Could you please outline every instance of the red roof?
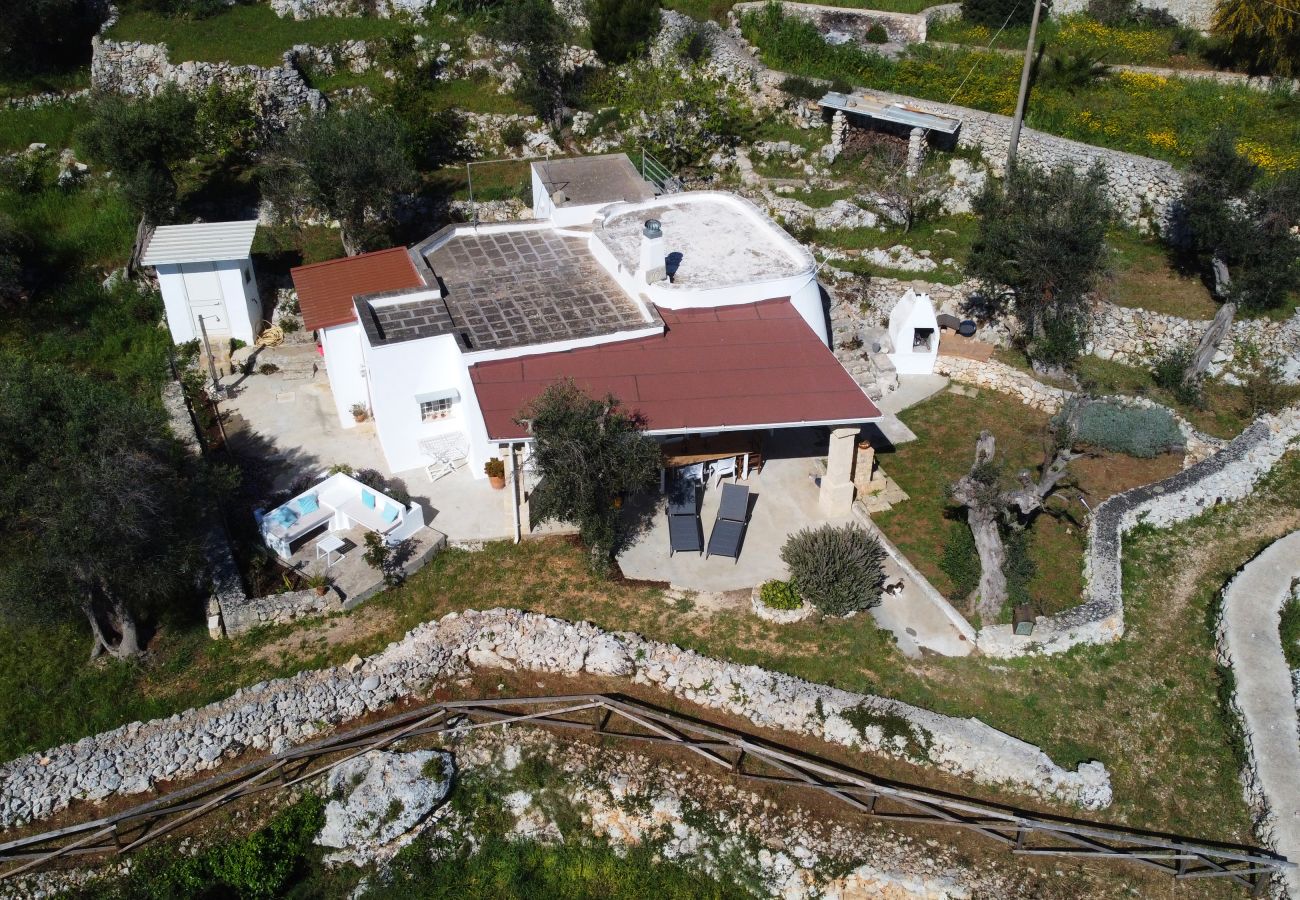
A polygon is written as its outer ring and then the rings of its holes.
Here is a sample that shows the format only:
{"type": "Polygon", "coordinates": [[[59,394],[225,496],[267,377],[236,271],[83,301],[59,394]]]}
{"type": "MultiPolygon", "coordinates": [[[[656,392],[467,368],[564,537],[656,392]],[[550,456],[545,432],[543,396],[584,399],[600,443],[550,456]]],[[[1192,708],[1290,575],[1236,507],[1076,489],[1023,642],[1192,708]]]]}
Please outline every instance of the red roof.
{"type": "Polygon", "coordinates": [[[355,295],[420,287],[424,285],[404,247],[398,247],[294,268],[290,273],[298,292],[301,311],[307,330],[315,330],[354,321],[356,317],[353,301],[355,295]]]}
{"type": "Polygon", "coordinates": [[[490,438],[499,440],[523,438],[526,431],[512,420],[551,382],[567,377],[591,395],[612,394],[647,419],[649,430],[674,432],[811,423],[862,422],[881,416],[877,408],[786,298],[745,305],[695,310],[658,309],[667,327],[663,335],[566,351],[474,364],[470,370],[490,438]]]}

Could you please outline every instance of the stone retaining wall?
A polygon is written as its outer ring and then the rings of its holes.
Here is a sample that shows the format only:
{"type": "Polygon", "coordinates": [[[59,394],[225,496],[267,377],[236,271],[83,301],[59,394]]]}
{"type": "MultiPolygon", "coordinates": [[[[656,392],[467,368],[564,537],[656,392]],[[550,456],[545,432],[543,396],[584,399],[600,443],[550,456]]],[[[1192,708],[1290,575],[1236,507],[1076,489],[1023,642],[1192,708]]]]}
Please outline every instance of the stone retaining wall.
{"type": "Polygon", "coordinates": [[[1122,535],[1140,523],[1162,528],[1192,518],[1221,503],[1239,500],[1250,494],[1254,486],[1300,438],[1300,406],[1292,407],[1276,415],[1264,416],[1216,454],[1160,482],[1130,490],[1102,502],[1090,520],[1085,565],[1085,603],[1052,617],[1037,617],[1033,636],[1015,636],[1008,625],[984,627],[979,633],[978,646],[985,654],[996,657],[1058,653],[1080,644],[1113,642],[1124,632],[1122,581],[1122,535]]]}
{"type": "Polygon", "coordinates": [[[425,12],[435,7],[437,0],[270,0],[270,6],[278,16],[298,20],[320,17],[338,17],[376,15],[381,18],[387,18],[402,14],[422,18],[425,12]]]}
{"type": "Polygon", "coordinates": [[[306,112],[320,112],[327,104],[321,92],[308,86],[300,71],[289,62],[277,69],[217,62],[169,62],[167,45],[135,42],[118,42],[95,36],[92,40],[91,80],[93,89],[135,96],[154,96],[170,84],[188,92],[204,91],[214,84],[225,90],[252,88],[253,99],[261,126],[273,130],[283,128],[306,112]]]}
{"type": "MultiPolygon", "coordinates": [[[[884,28],[890,42],[900,44],[923,43],[926,39],[928,21],[925,14],[912,14],[791,2],[780,2],[785,14],[811,22],[824,34],[839,33],[859,43],[865,43],[865,35],[872,27],[879,25],[884,28]]],[[[759,2],[742,2],[736,4],[728,14],[733,24],[743,15],[760,12],[768,5],[769,0],[759,0],[759,2]]]]}
{"type": "Polygon", "coordinates": [[[1073,392],[1043,384],[1027,373],[996,360],[982,361],[958,357],[940,355],[936,360],[935,372],[974,386],[1012,395],[1028,406],[1050,414],[1058,412],[1073,392]]]}
{"type": "Polygon", "coordinates": [[[402,700],[426,694],[439,682],[464,677],[471,667],[493,667],[567,675],[621,676],[705,707],[741,716],[759,727],[786,730],[863,751],[883,753],[978,782],[1097,810],[1111,803],[1110,777],[1100,762],[1081,763],[1074,771],[1057,766],[1042,750],[974,719],[949,717],[881,697],[856,694],[755,667],[738,665],[625,632],[607,633],[588,623],[576,624],[536,614],[500,609],[456,614],[421,625],[371,658],[243,688],[225,700],[145,723],[138,722],[0,765],[0,829],[48,818],[75,802],[148,792],[161,780],[178,781],[200,774],[248,752],[277,752],[308,740],[333,727],[402,700]]]}
{"type": "MultiPolygon", "coordinates": [[[[1216,6],[1216,0],[1141,0],[1141,6],[1156,9],[1165,10],[1179,22],[1194,29],[1205,31],[1211,27],[1213,13],[1216,6]]],[[[1054,0],[1051,11],[1055,17],[1086,10],[1089,0],[1054,0]]]]}

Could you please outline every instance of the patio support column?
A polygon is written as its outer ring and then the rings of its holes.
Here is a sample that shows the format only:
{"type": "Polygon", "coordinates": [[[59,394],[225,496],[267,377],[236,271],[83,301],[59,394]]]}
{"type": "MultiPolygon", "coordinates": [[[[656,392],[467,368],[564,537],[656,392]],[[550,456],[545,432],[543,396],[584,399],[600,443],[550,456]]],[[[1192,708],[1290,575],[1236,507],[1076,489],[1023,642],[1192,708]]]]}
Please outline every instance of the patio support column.
{"type": "Polygon", "coordinates": [[[856,440],[859,433],[859,427],[838,427],[831,431],[826,473],[822,479],[819,497],[819,504],[823,513],[829,517],[845,517],[851,514],[855,491],[853,480],[853,471],[856,452],[856,440]]]}

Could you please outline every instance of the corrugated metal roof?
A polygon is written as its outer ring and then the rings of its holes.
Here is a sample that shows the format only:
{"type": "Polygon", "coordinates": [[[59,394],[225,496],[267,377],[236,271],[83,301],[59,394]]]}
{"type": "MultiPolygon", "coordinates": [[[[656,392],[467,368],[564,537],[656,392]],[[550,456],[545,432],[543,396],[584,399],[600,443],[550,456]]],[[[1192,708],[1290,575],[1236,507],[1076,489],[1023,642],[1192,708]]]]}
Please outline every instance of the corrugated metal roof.
{"type": "Polygon", "coordinates": [[[257,220],[166,226],[157,227],[150,239],[141,260],[142,265],[232,260],[243,259],[249,256],[257,225],[257,220]]]}
{"type": "Polygon", "coordinates": [[[356,295],[423,287],[425,283],[418,274],[407,250],[401,247],[387,249],[294,268],[290,273],[298,292],[301,311],[306,329],[315,330],[354,321],[356,316],[353,300],[356,295]]]}
{"type": "Polygon", "coordinates": [[[663,335],[567,351],[479,363],[469,369],[491,440],[522,439],[526,431],[513,420],[526,405],[557,379],[572,378],[578,386],[595,396],[612,393],[628,407],[644,415],[651,431],[694,431],[724,428],[758,428],[797,423],[862,422],[880,418],[878,409],[786,298],[745,305],[691,310],[658,309],[667,328],[663,335]]]}
{"type": "Polygon", "coordinates": [[[962,123],[960,119],[928,112],[898,103],[886,101],[864,94],[845,94],[829,91],[819,102],[821,106],[901,124],[951,134],[955,133],[962,123]]]}

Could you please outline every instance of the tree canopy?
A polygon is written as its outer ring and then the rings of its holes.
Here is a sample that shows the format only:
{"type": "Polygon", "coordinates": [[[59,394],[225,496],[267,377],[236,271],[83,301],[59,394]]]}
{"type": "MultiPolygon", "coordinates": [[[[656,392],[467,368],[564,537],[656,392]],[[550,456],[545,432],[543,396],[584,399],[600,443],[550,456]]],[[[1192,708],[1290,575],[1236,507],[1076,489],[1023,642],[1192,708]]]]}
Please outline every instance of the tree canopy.
{"type": "Polygon", "coordinates": [[[399,194],[414,187],[416,175],[403,128],[391,112],[368,105],[354,105],[304,118],[272,144],[260,172],[264,189],[281,210],[299,211],[303,205],[324,211],[339,221],[342,241],[349,256],[387,244],[399,194]]]}
{"type": "Polygon", "coordinates": [[[0,499],[9,511],[3,523],[5,554],[0,559],[0,605],[7,616],[55,617],[85,616],[94,636],[94,647],[124,657],[140,652],[137,619],[162,600],[192,592],[198,566],[192,538],[197,526],[191,505],[196,483],[183,468],[183,456],[166,429],[161,408],[144,402],[115,383],[0,354],[0,499]]]}
{"type": "Polygon", "coordinates": [[[564,71],[561,58],[570,38],[570,28],[550,0],[520,0],[499,6],[495,11],[492,29],[495,38],[515,47],[514,60],[522,75],[515,93],[550,127],[557,129],[561,126],[565,107],[577,89],[577,73],[564,71]]]}
{"type": "MultiPolygon", "coordinates": [[[[961,7],[962,18],[973,23],[1000,28],[1005,24],[1013,26],[1030,24],[1034,3],[1017,2],[1019,0],[963,0],[961,7]]],[[[1042,17],[1045,17],[1050,9],[1050,0],[1044,0],[1042,17]]]]}
{"type": "Polygon", "coordinates": [[[644,423],[640,416],[621,407],[615,396],[593,399],[568,380],[550,385],[525,411],[519,421],[528,425],[534,439],[533,460],[541,477],[531,496],[530,509],[534,522],[555,521],[575,523],[590,553],[593,570],[607,571],[624,535],[620,530],[620,497],[655,485],[662,457],[655,441],[644,434],[644,423]]]}
{"type": "Polygon", "coordinates": [[[1212,32],[1224,41],[1231,56],[1244,62],[1253,73],[1270,73],[1287,77],[1300,75],[1300,0],[1219,0],[1212,19],[1212,32]]]}
{"type": "Polygon", "coordinates": [[[29,77],[66,71],[88,63],[90,56],[90,41],[108,15],[108,4],[84,0],[19,0],[5,4],[0,19],[0,75],[7,77],[29,77]]]}
{"type": "Polygon", "coordinates": [[[1270,178],[1236,149],[1234,136],[1227,129],[1215,132],[1191,162],[1180,202],[1186,227],[1190,260],[1222,300],[1257,310],[1281,306],[1300,285],[1300,246],[1289,230],[1300,217],[1300,172],[1292,170],[1270,178]]]}
{"type": "Polygon", "coordinates": [[[153,97],[130,100],[116,95],[100,96],[94,105],[92,116],[81,135],[90,154],[113,171],[121,181],[128,201],[138,212],[154,223],[166,222],[175,212],[178,190],[175,167],[198,149],[196,126],[197,104],[173,86],[153,97]]]}
{"type": "Polygon", "coordinates": [[[645,49],[658,31],[660,22],[660,0],[592,0],[588,10],[592,46],[603,61],[612,65],[619,65],[626,62],[639,52],[645,49]]]}
{"type": "Polygon", "coordinates": [[[1078,355],[1086,335],[1088,315],[1087,293],[1093,289],[1106,268],[1106,235],[1112,212],[1103,192],[1104,172],[1098,165],[1083,176],[1064,166],[1049,172],[1022,164],[1009,173],[1005,181],[991,180],[973,205],[980,221],[968,264],[969,271],[983,281],[996,307],[1009,306],[1021,328],[1020,339],[1033,359],[1051,365],[1066,365],[1078,355]]]}

